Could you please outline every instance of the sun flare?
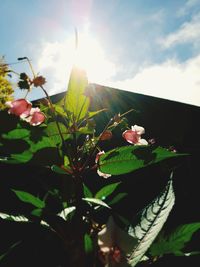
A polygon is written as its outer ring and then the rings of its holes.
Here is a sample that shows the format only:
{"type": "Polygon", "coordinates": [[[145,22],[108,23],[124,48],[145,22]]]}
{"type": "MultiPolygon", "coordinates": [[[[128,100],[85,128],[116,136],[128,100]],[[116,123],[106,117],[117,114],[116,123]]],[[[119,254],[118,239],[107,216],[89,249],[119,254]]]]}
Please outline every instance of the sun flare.
{"type": "Polygon", "coordinates": [[[73,35],[62,42],[46,43],[43,44],[42,52],[40,57],[38,61],[38,68],[43,75],[47,74],[50,79],[48,79],[51,84],[50,93],[57,93],[62,90],[66,83],[69,74],[73,65],[75,65],[85,70],[87,74],[89,82],[97,83],[102,84],[106,84],[116,72],[115,65],[106,58],[106,55],[100,43],[96,39],[86,32],[87,33],[80,33],[78,36],[78,45],[76,50],[75,47],[75,39],[73,35]]]}

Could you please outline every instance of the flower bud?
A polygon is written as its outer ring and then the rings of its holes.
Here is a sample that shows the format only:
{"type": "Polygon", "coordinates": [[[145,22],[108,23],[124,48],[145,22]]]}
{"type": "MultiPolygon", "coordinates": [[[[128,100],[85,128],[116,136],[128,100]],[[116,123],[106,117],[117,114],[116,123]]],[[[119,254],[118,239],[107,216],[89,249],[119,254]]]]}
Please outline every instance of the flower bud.
{"type": "Polygon", "coordinates": [[[100,140],[102,141],[109,140],[112,138],[112,132],[108,130],[104,131],[100,136],[100,140]]]}

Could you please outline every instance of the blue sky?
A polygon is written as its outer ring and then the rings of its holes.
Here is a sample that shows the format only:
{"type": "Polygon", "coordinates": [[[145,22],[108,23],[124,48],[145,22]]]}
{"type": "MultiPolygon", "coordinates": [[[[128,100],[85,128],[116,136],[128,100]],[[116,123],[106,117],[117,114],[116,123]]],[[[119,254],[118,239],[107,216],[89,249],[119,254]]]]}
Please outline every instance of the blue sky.
{"type": "MultiPolygon", "coordinates": [[[[27,56],[32,60],[35,70],[46,77],[47,81],[46,87],[51,95],[66,90],[71,65],[76,61],[87,70],[90,81],[126,90],[178,101],[200,106],[200,0],[107,0],[14,0],[0,0],[0,54],[5,56],[8,63],[16,62],[17,57],[27,56]],[[74,27],[78,28],[80,52],[77,59],[74,50],[74,27]]],[[[34,90],[30,95],[31,100],[43,96],[39,90],[34,90]]],[[[17,64],[11,66],[18,71],[24,71],[25,65],[17,64]]]]}

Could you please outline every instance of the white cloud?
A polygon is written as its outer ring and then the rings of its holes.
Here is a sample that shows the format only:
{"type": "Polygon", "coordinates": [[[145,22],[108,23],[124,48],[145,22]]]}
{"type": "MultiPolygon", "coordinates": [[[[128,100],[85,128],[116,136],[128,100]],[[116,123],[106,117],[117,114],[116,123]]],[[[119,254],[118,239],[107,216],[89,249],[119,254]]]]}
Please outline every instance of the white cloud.
{"type": "Polygon", "coordinates": [[[159,40],[159,42],[162,46],[162,47],[166,49],[178,44],[189,43],[191,43],[192,44],[197,42],[200,43],[200,13],[196,15],[195,15],[190,22],[186,22],[182,24],[182,26],[178,30],[159,40]]]}
{"type": "Polygon", "coordinates": [[[81,46],[80,53],[77,60],[74,50],[74,41],[72,37],[64,42],[44,43],[43,45],[42,52],[38,61],[38,68],[41,74],[45,76],[47,80],[46,88],[50,94],[56,94],[65,90],[66,90],[70,72],[73,64],[76,61],[83,66],[86,70],[90,81],[100,84],[147,95],[153,96],[176,101],[194,105],[200,106],[200,55],[189,60],[184,63],[180,63],[175,60],[169,60],[161,64],[154,64],[146,66],[139,70],[133,77],[128,79],[115,81],[113,77],[117,77],[118,69],[113,63],[107,60],[103,50],[100,45],[92,38],[86,39],[85,43],[81,46]]]}
{"type": "Polygon", "coordinates": [[[200,55],[197,57],[189,60],[183,64],[178,63],[174,60],[167,61],[160,65],[153,65],[145,68],[138,73],[131,79],[123,80],[124,81],[111,82],[105,85],[121,89],[143,94],[162,98],[176,101],[194,105],[200,106],[200,55]]]}

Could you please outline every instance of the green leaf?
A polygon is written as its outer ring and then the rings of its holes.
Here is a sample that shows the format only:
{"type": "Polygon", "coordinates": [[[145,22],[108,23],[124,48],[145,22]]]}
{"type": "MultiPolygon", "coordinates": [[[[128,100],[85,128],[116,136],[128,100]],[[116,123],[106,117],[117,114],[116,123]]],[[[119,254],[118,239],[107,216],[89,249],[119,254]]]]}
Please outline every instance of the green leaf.
{"type": "Polygon", "coordinates": [[[124,146],[110,151],[102,155],[99,160],[99,168],[101,172],[113,175],[118,175],[128,173],[150,165],[158,163],[168,159],[171,159],[186,155],[187,154],[182,154],[171,152],[166,149],[161,147],[145,146],[124,146]]]}
{"type": "Polygon", "coordinates": [[[10,163],[25,163],[31,160],[33,156],[33,153],[31,151],[27,150],[19,154],[11,154],[10,161],[10,163]]]}
{"type": "Polygon", "coordinates": [[[119,193],[108,202],[109,206],[113,205],[117,203],[122,199],[128,195],[128,194],[124,192],[120,192],[122,193],[119,193]]]}
{"type": "Polygon", "coordinates": [[[32,204],[34,206],[41,209],[45,207],[45,202],[41,200],[37,197],[36,197],[33,195],[29,193],[24,191],[12,190],[17,196],[21,201],[32,204]]]}
{"type": "Polygon", "coordinates": [[[139,223],[134,227],[130,226],[129,229],[129,234],[138,240],[137,245],[133,249],[131,253],[128,257],[128,262],[132,267],[136,265],[142,258],[158,234],[163,226],[174,204],[175,198],[172,184],[172,180],[170,179],[167,185],[161,194],[146,207],[142,211],[139,219],[139,223]]]}
{"type": "Polygon", "coordinates": [[[23,241],[17,241],[17,242],[10,246],[8,250],[6,251],[8,252],[6,252],[1,255],[0,256],[0,262],[7,256],[8,256],[11,251],[23,241]]]}
{"type": "Polygon", "coordinates": [[[86,233],[84,236],[84,246],[86,254],[91,253],[93,250],[93,243],[91,238],[89,234],[86,233]]]}
{"type": "Polygon", "coordinates": [[[107,185],[99,190],[95,195],[95,198],[104,200],[106,198],[113,193],[121,182],[118,182],[114,183],[107,185]]]}
{"type": "Polygon", "coordinates": [[[67,91],[66,96],[64,100],[64,105],[67,111],[70,116],[71,120],[72,123],[76,122],[76,123],[82,119],[87,115],[89,104],[89,98],[84,95],[85,90],[88,85],[88,81],[85,72],[77,68],[73,67],[71,73],[67,91]]]}
{"type": "Polygon", "coordinates": [[[58,166],[56,165],[52,165],[51,168],[52,171],[59,174],[63,174],[66,175],[67,173],[67,172],[58,166]]]}
{"type": "Polygon", "coordinates": [[[93,198],[93,195],[89,188],[84,184],[83,185],[84,196],[87,198],[93,198]]]}
{"type": "Polygon", "coordinates": [[[58,214],[57,215],[64,219],[65,220],[66,220],[68,215],[73,212],[76,208],[75,206],[70,206],[72,207],[68,207],[63,210],[61,210],[63,211],[58,214]]]}
{"type": "MultiPolygon", "coordinates": [[[[55,122],[50,122],[49,124],[48,122],[47,129],[46,127],[45,132],[55,145],[61,143],[62,141],[62,140],[59,133],[57,126],[57,123],[55,122]]],[[[60,128],[62,135],[65,140],[69,138],[70,138],[70,134],[69,134],[67,129],[65,125],[62,123],[58,122],[58,124],[60,128]]]]}
{"type": "Polygon", "coordinates": [[[82,127],[78,129],[78,132],[81,134],[93,134],[94,133],[94,129],[87,126],[83,127],[82,127]]]}
{"type": "Polygon", "coordinates": [[[42,213],[42,209],[38,209],[40,208],[32,210],[31,214],[37,217],[41,217],[42,213]]]}
{"type": "Polygon", "coordinates": [[[181,250],[183,249],[187,242],[191,240],[193,234],[200,229],[200,223],[196,222],[198,223],[193,223],[181,225],[174,230],[173,232],[166,236],[162,236],[162,238],[156,242],[152,244],[149,251],[152,256],[162,256],[163,254],[167,254],[184,255],[184,254],[181,250]]]}
{"type": "Polygon", "coordinates": [[[82,198],[83,200],[89,203],[94,204],[98,206],[102,206],[110,209],[110,207],[103,201],[99,199],[91,198],[82,198]]]}
{"type": "Polygon", "coordinates": [[[106,111],[105,107],[104,109],[100,109],[102,110],[88,112],[88,116],[87,119],[89,119],[101,113],[102,112],[106,111]]]}
{"type": "Polygon", "coordinates": [[[23,128],[21,129],[15,129],[10,131],[6,134],[2,134],[2,137],[5,139],[23,139],[29,136],[30,136],[30,131],[27,129],[23,129],[23,128]]]}

